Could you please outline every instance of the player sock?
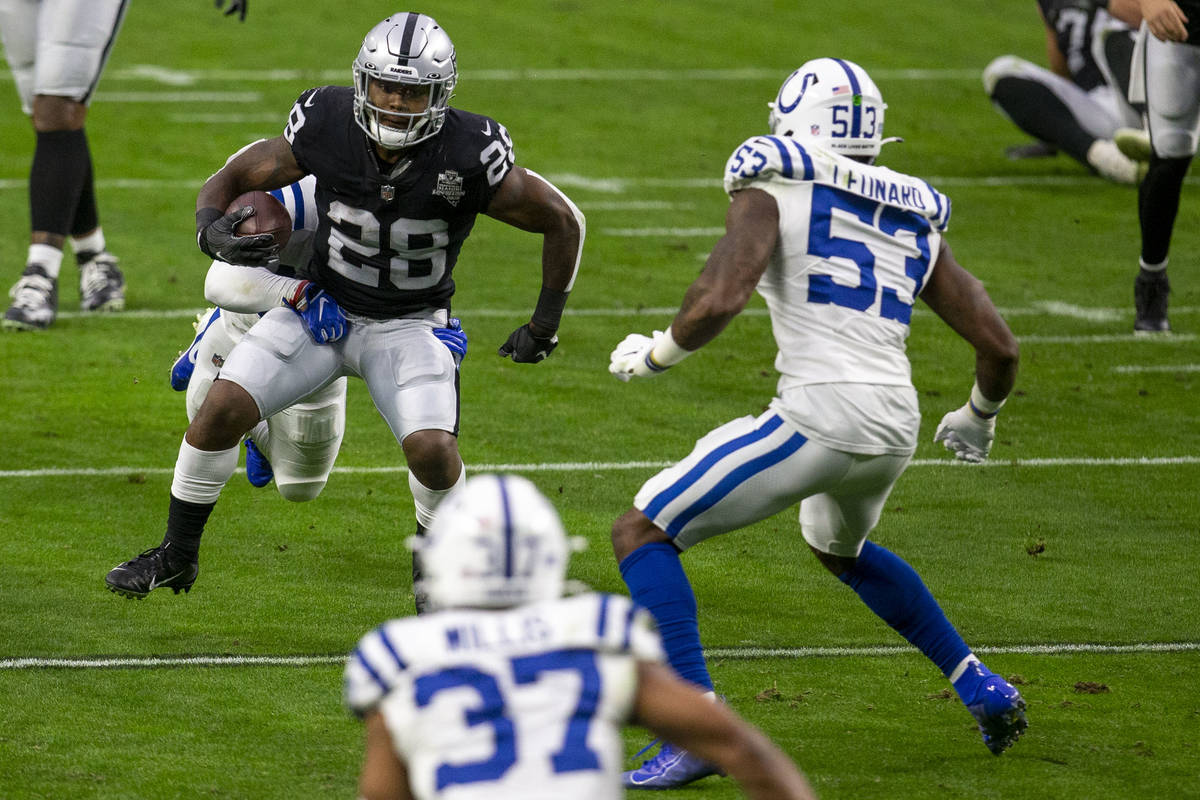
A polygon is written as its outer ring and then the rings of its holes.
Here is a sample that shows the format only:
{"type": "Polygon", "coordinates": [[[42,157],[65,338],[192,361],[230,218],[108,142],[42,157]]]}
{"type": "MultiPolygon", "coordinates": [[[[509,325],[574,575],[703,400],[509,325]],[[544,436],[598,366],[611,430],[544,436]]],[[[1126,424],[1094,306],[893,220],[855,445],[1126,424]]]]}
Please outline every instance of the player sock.
{"type": "Polygon", "coordinates": [[[426,528],[431,525],[434,518],[437,505],[447,496],[463,486],[466,480],[465,467],[461,467],[457,481],[450,488],[437,490],[426,487],[409,470],[408,477],[408,484],[414,500],[415,513],[419,527],[426,528]]]}
{"type": "Polygon", "coordinates": [[[59,276],[64,255],[62,250],[47,244],[31,244],[28,251],[27,264],[37,264],[42,267],[50,279],[56,280],[59,276]]]}
{"type": "Polygon", "coordinates": [[[96,228],[90,233],[81,237],[71,237],[72,246],[76,256],[76,260],[80,263],[85,263],[106,249],[106,241],[101,228],[96,228]]]}
{"type": "Polygon", "coordinates": [[[852,569],[839,576],[840,580],[850,586],[869,608],[938,666],[948,677],[971,652],[914,569],[902,559],[882,546],[867,541],[852,569]]]}
{"type": "Polygon", "coordinates": [[[172,495],[170,499],[167,527],[162,546],[170,546],[172,550],[193,561],[197,560],[200,541],[207,520],[215,506],[215,502],[200,504],[184,501],[172,495]]]}
{"type": "Polygon", "coordinates": [[[1178,210],[1182,185],[1188,171],[1191,158],[1162,158],[1152,153],[1147,174],[1139,186],[1139,220],[1141,236],[1141,258],[1143,264],[1158,264],[1166,261],[1173,229],[1178,210]]]}
{"type": "Polygon", "coordinates": [[[968,653],[954,670],[947,676],[955,690],[964,703],[970,703],[976,696],[978,686],[987,678],[994,674],[972,653],[968,653]]]}
{"type": "Polygon", "coordinates": [[[90,155],[84,130],[38,131],[30,176],[31,230],[66,236],[71,230],[84,184],[90,171],[90,155]]]}
{"type": "Polygon", "coordinates": [[[183,439],[175,467],[171,491],[171,496],[193,504],[215,504],[221,491],[236,469],[239,453],[238,446],[219,451],[203,451],[191,445],[183,439]]]}
{"type": "Polygon", "coordinates": [[[662,542],[641,545],[620,562],[619,569],[634,601],[648,609],[656,620],[670,665],[682,678],[709,690],[714,688],[705,663],[698,628],[698,612],[695,597],[674,545],[662,542]]]}

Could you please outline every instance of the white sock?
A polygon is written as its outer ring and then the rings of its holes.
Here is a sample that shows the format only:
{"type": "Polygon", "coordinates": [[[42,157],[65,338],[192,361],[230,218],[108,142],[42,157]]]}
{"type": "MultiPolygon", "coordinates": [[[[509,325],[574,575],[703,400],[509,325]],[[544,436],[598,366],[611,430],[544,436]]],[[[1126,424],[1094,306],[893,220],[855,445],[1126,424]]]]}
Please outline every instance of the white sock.
{"type": "Polygon", "coordinates": [[[190,445],[185,439],[181,444],[174,472],[171,494],[180,500],[198,504],[216,503],[222,489],[232,476],[237,466],[239,451],[238,446],[222,451],[203,451],[190,445]]]}
{"type": "Polygon", "coordinates": [[[1168,260],[1164,259],[1160,264],[1148,264],[1139,257],[1139,264],[1141,269],[1150,272],[1157,272],[1166,271],[1168,260]]]}
{"type": "Polygon", "coordinates": [[[419,525],[428,528],[432,523],[437,505],[448,495],[462,487],[466,481],[465,468],[460,465],[460,473],[456,482],[448,489],[436,490],[426,487],[418,481],[410,470],[408,474],[408,483],[413,496],[417,521],[419,525]]]}
{"type": "Polygon", "coordinates": [[[48,244],[30,244],[28,253],[27,264],[39,264],[51,279],[56,280],[59,275],[63,258],[63,251],[48,244]]]}
{"type": "Polygon", "coordinates": [[[101,228],[97,227],[93,232],[82,237],[70,237],[74,253],[86,252],[95,253],[103,252],[107,244],[101,228]]]}

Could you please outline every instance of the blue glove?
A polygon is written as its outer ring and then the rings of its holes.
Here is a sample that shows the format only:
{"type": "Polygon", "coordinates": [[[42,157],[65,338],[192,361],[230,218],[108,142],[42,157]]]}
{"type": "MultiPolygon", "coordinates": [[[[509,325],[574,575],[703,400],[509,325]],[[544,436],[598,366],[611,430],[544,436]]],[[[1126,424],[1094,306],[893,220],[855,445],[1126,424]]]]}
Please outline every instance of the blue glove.
{"type": "Polygon", "coordinates": [[[313,340],[318,343],[332,343],[342,338],[346,333],[348,324],[342,310],[337,302],[321,288],[308,281],[303,281],[291,298],[285,298],[283,303],[300,316],[313,340]]]}
{"type": "Polygon", "coordinates": [[[467,354],[468,346],[468,339],[459,319],[450,317],[448,327],[434,329],[433,333],[447,348],[454,358],[457,367],[467,354]]]}

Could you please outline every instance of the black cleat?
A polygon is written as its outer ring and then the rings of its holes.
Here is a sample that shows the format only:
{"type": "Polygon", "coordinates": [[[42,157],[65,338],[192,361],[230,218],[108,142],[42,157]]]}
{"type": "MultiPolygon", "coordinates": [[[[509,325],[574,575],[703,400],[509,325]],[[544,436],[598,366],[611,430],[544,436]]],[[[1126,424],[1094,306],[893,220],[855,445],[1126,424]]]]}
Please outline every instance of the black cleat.
{"type": "Polygon", "coordinates": [[[1165,270],[1154,272],[1140,270],[1135,281],[1134,292],[1136,316],[1134,326],[1135,333],[1166,333],[1171,331],[1167,316],[1168,300],[1170,289],[1169,281],[1165,270]]]}
{"type": "Polygon", "coordinates": [[[175,558],[168,551],[168,545],[161,545],[142,552],[136,557],[113,568],[107,575],[105,580],[110,591],[131,599],[141,599],[157,588],[171,588],[177,595],[180,591],[189,592],[198,574],[198,561],[193,559],[175,558]]]}

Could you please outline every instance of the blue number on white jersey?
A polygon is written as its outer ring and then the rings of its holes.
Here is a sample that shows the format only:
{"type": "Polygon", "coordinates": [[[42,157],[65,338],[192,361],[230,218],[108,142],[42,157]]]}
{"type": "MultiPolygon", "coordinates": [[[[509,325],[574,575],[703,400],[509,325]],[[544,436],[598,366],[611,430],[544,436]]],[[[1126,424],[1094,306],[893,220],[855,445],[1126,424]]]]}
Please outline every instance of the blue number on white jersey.
{"type": "MultiPolygon", "coordinates": [[[[815,303],[829,303],[862,312],[874,305],[879,292],[874,271],[875,256],[866,242],[831,235],[830,231],[834,208],[850,213],[889,237],[905,231],[912,234],[921,256],[905,258],[905,272],[915,285],[910,297],[918,296],[931,263],[928,235],[931,229],[929,221],[919,215],[826,185],[815,184],[812,188],[812,212],[809,230],[808,253],[824,258],[842,257],[856,264],[861,272],[858,286],[846,286],[835,282],[830,274],[813,274],[809,276],[807,301],[815,303]]],[[[911,320],[912,304],[901,300],[895,288],[884,286],[880,303],[880,316],[906,324],[911,320]]]]}

